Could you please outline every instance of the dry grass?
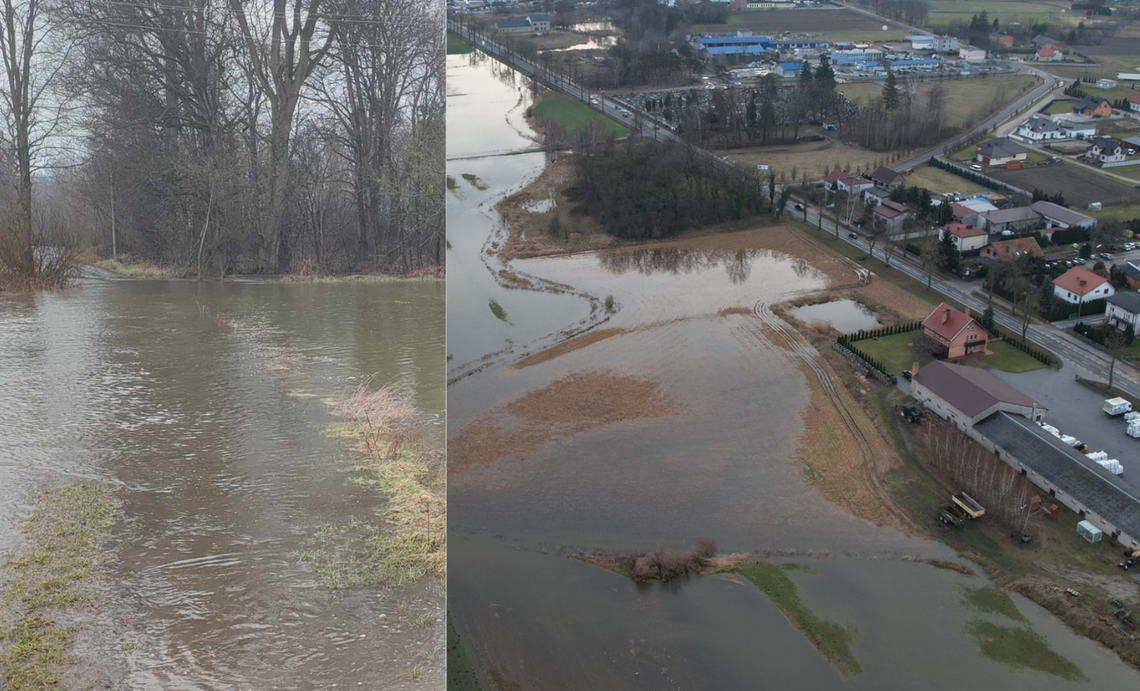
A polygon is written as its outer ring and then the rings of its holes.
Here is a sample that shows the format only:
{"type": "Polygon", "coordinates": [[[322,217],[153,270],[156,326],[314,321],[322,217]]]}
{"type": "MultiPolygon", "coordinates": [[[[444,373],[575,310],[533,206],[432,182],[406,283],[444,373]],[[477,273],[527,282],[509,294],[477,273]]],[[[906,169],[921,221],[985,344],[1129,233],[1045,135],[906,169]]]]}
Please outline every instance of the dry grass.
{"type": "Polygon", "coordinates": [[[367,474],[358,481],[380,491],[388,499],[374,523],[323,527],[311,540],[300,559],[313,565],[325,584],[334,587],[352,587],[381,582],[405,583],[429,576],[444,578],[446,574],[446,498],[442,470],[442,454],[428,448],[417,438],[415,426],[416,410],[405,393],[389,388],[375,390],[361,387],[345,398],[328,401],[331,408],[348,422],[330,426],[326,433],[350,440],[363,455],[355,465],[367,474]]]}
{"type": "Polygon", "coordinates": [[[537,353],[522,358],[513,365],[516,370],[547,362],[561,356],[618,335],[629,332],[625,329],[617,328],[593,329],[580,335],[549,347],[537,353]]]}
{"type": "Polygon", "coordinates": [[[148,261],[136,259],[127,254],[120,255],[120,260],[108,258],[100,259],[90,263],[95,266],[110,271],[124,277],[142,279],[159,279],[186,276],[186,270],[167,267],[148,261]]]}
{"type": "Polygon", "coordinates": [[[448,473],[452,475],[505,458],[520,458],[556,440],[585,432],[607,424],[676,414],[680,409],[680,404],[663,392],[655,382],[635,377],[608,372],[584,372],[570,375],[523,396],[473,422],[449,437],[449,454],[448,473]]]}
{"type": "Polygon", "coordinates": [[[573,181],[574,167],[572,156],[563,156],[548,165],[530,185],[498,203],[494,208],[503,217],[508,229],[508,237],[497,253],[504,261],[576,251],[602,249],[616,244],[613,237],[601,233],[593,219],[573,213],[564,200],[550,212],[532,212],[527,208],[558,198],[573,181]],[[550,216],[557,213],[564,228],[570,228],[572,217],[578,225],[579,233],[569,233],[567,238],[554,238],[549,231],[550,216]]]}

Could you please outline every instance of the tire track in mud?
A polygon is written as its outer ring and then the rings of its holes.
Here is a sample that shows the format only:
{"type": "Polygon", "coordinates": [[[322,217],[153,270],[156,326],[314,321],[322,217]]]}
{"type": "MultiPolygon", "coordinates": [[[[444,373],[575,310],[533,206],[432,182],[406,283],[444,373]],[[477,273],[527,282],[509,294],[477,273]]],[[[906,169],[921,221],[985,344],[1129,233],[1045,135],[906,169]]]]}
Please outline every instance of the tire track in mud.
{"type": "MultiPolygon", "coordinates": [[[[840,394],[825,365],[814,348],[785,325],[771,310],[767,302],[759,301],[755,306],[753,312],[763,326],[775,332],[797,358],[803,361],[816,376],[824,393],[857,446],[862,459],[860,466],[861,473],[870,488],[879,499],[883,509],[895,518],[901,526],[908,526],[915,530],[920,530],[920,526],[908,515],[896,506],[886,485],[879,473],[878,457],[868,437],[840,394]]],[[[754,339],[764,339],[763,335],[758,328],[753,334],[754,339]]]]}

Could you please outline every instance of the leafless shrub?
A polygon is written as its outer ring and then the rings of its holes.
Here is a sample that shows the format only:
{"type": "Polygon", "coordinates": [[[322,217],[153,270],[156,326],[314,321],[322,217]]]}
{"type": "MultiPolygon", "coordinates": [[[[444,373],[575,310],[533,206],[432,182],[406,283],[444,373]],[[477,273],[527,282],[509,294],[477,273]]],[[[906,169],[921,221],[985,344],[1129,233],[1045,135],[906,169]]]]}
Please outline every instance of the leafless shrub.
{"type": "Polygon", "coordinates": [[[701,538],[696,541],[696,552],[699,557],[703,559],[708,559],[715,555],[717,551],[717,544],[714,540],[706,538],[701,538]]]}
{"type": "Polygon", "coordinates": [[[372,390],[362,384],[348,397],[330,402],[334,411],[360,425],[359,434],[361,442],[373,458],[391,458],[395,456],[403,444],[409,424],[414,420],[416,411],[406,394],[397,389],[390,387],[372,390]]]}

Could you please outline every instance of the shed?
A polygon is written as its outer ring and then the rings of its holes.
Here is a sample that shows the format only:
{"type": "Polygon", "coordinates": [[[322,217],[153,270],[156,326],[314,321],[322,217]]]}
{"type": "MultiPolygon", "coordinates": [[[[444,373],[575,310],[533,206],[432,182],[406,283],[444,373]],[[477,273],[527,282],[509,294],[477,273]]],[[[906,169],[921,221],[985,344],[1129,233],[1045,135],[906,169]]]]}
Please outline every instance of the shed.
{"type": "Polygon", "coordinates": [[[1077,531],[1079,535],[1091,543],[1096,543],[1101,541],[1103,537],[1103,531],[1087,520],[1082,520],[1077,525],[1077,531]]]}

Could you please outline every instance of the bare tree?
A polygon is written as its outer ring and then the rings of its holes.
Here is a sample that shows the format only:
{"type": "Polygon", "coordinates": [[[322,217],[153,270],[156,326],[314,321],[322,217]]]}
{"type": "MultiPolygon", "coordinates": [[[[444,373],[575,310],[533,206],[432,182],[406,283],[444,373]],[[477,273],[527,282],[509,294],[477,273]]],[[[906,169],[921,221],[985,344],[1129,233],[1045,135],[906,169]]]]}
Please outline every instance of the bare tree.
{"type": "Polygon", "coordinates": [[[266,187],[260,229],[260,254],[264,270],[279,271],[283,254],[281,229],[289,176],[290,145],[303,88],[332,47],[337,27],[322,20],[322,0],[295,0],[291,7],[287,0],[273,0],[268,15],[257,0],[229,0],[243,41],[251,78],[257,82],[269,105],[270,129],[266,187]]]}
{"type": "Polygon", "coordinates": [[[67,100],[57,88],[57,77],[70,52],[70,46],[58,30],[59,24],[41,0],[0,0],[0,55],[6,76],[0,88],[0,117],[5,128],[0,143],[4,151],[0,161],[8,164],[2,174],[14,181],[16,206],[0,249],[0,259],[13,273],[26,278],[36,278],[41,265],[37,262],[33,202],[33,178],[36,172],[58,162],[59,146],[52,140],[59,134],[67,115],[67,100]]]}

